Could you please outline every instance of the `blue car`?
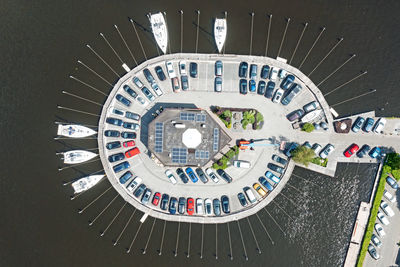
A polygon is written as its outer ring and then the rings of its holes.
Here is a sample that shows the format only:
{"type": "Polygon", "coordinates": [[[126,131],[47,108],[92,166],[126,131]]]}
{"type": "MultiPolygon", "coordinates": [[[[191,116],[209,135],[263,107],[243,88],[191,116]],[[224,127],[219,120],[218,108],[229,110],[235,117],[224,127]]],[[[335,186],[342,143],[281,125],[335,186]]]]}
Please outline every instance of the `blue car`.
{"type": "Polygon", "coordinates": [[[112,163],[118,161],[123,160],[125,157],[123,153],[118,153],[116,154],[110,155],[108,158],[109,162],[112,163]]]}
{"type": "Polygon", "coordinates": [[[268,170],[265,174],[266,177],[276,184],[280,182],[280,178],[273,174],[273,173],[269,171],[268,170]]]}
{"type": "Polygon", "coordinates": [[[367,118],[364,124],[363,129],[365,132],[369,132],[371,131],[373,126],[375,122],[374,119],[370,118],[367,118]]]}
{"type": "Polygon", "coordinates": [[[110,150],[114,149],[119,148],[121,147],[121,143],[118,141],[113,141],[115,142],[110,142],[106,144],[106,148],[109,150],[110,150]]]}
{"type": "Polygon", "coordinates": [[[240,93],[245,95],[246,93],[247,95],[247,80],[245,79],[241,79],[240,82],[239,86],[240,88],[240,93]]]}
{"type": "Polygon", "coordinates": [[[117,100],[124,105],[128,107],[131,105],[131,101],[123,96],[119,94],[117,94],[116,97],[117,100]]]}
{"type": "Polygon", "coordinates": [[[104,130],[104,135],[107,137],[118,137],[120,136],[120,132],[115,130],[106,130],[105,132],[104,130]]]}
{"type": "Polygon", "coordinates": [[[248,64],[245,62],[241,62],[239,66],[239,77],[242,78],[246,78],[247,76],[248,64]]]}
{"type": "Polygon", "coordinates": [[[269,99],[271,99],[273,95],[275,86],[275,82],[269,81],[267,84],[266,92],[265,93],[265,97],[269,99]]]}
{"type": "Polygon", "coordinates": [[[256,92],[256,82],[254,80],[250,80],[249,83],[249,91],[252,92],[256,92]]]}
{"type": "Polygon", "coordinates": [[[186,167],[186,173],[194,184],[195,183],[198,181],[198,178],[192,169],[193,168],[188,167],[187,169],[186,167]]]}
{"type": "Polygon", "coordinates": [[[150,100],[148,101],[152,101],[156,98],[154,96],[147,87],[142,87],[144,88],[141,88],[142,93],[150,100]]]}
{"type": "Polygon", "coordinates": [[[119,179],[119,180],[121,184],[124,184],[134,175],[129,171],[125,172],[119,179]]]}
{"type": "Polygon", "coordinates": [[[176,214],[176,210],[177,200],[175,197],[171,197],[169,205],[169,210],[170,214],[176,214]]]}
{"type": "Polygon", "coordinates": [[[289,75],[285,77],[280,86],[282,89],[287,90],[291,87],[295,79],[296,78],[292,75],[289,75]]]}
{"type": "Polygon", "coordinates": [[[136,135],[137,137],[136,133],[132,132],[122,132],[121,135],[122,138],[127,139],[136,139],[136,135]]]}
{"type": "Polygon", "coordinates": [[[134,90],[127,85],[124,85],[123,88],[125,91],[126,92],[133,98],[134,98],[135,100],[138,95],[134,90]]]}
{"type": "Polygon", "coordinates": [[[352,127],[352,131],[355,133],[357,133],[361,128],[365,120],[364,118],[360,117],[358,117],[354,123],[352,127]]]}
{"type": "Polygon", "coordinates": [[[155,69],[155,71],[160,81],[164,81],[166,78],[165,74],[164,73],[164,72],[160,66],[156,66],[155,69]]]}
{"type": "Polygon", "coordinates": [[[369,156],[372,158],[377,158],[381,153],[381,149],[379,147],[375,147],[369,152],[369,156]]]}
{"type": "Polygon", "coordinates": [[[282,99],[281,103],[284,105],[288,105],[293,99],[295,97],[302,91],[302,86],[298,85],[300,84],[293,83],[292,87],[291,88],[290,93],[288,94],[282,99]]]}
{"type": "Polygon", "coordinates": [[[117,173],[130,167],[130,166],[129,162],[125,161],[123,162],[118,164],[114,166],[113,167],[114,172],[117,173]]]}
{"type": "Polygon", "coordinates": [[[261,70],[260,76],[261,78],[266,79],[269,77],[269,73],[270,67],[268,65],[264,65],[261,70]]]}
{"type": "Polygon", "coordinates": [[[264,95],[265,93],[266,85],[265,81],[259,81],[258,86],[257,93],[261,95],[264,95]]]}
{"type": "Polygon", "coordinates": [[[106,119],[106,123],[118,126],[122,126],[123,122],[122,120],[110,117],[106,119]]]}
{"type": "Polygon", "coordinates": [[[397,190],[399,186],[398,185],[396,181],[396,179],[395,181],[392,177],[388,176],[387,176],[386,180],[387,182],[393,189],[397,190]]]}
{"type": "Polygon", "coordinates": [[[259,179],[258,179],[261,184],[269,191],[272,191],[274,189],[272,185],[267,181],[265,177],[259,177],[259,179]]]}
{"type": "Polygon", "coordinates": [[[286,150],[284,154],[288,157],[291,157],[291,152],[299,146],[299,144],[293,142],[286,150]]]}
{"type": "Polygon", "coordinates": [[[150,84],[152,84],[155,80],[151,73],[149,69],[145,68],[144,70],[143,68],[143,72],[145,77],[150,84]]]}

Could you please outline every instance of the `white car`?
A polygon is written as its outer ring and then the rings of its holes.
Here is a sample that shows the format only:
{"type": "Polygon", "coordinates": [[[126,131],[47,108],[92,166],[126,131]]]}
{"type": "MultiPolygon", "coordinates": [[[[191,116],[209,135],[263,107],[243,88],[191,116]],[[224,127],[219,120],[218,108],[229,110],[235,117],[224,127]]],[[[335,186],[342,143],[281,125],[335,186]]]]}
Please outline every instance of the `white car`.
{"type": "Polygon", "coordinates": [[[164,95],[163,94],[163,92],[157,84],[157,82],[156,84],[155,82],[151,84],[151,86],[154,91],[157,95],[158,96],[164,95]]]}
{"type": "Polygon", "coordinates": [[[167,72],[170,79],[172,79],[176,77],[177,77],[176,73],[173,67],[173,63],[171,61],[167,61],[166,64],[167,72]]]}
{"type": "Polygon", "coordinates": [[[246,161],[238,160],[234,160],[233,162],[233,166],[237,168],[244,168],[249,169],[251,166],[250,162],[246,161]]]}
{"type": "Polygon", "coordinates": [[[394,196],[386,190],[384,190],[384,194],[385,198],[389,200],[389,201],[393,203],[396,202],[396,196],[394,196]]]}
{"type": "Polygon", "coordinates": [[[378,219],[380,220],[383,225],[388,225],[389,223],[389,221],[382,212],[379,211],[377,215],[378,219]]]}
{"type": "Polygon", "coordinates": [[[316,143],[314,145],[313,143],[312,149],[317,156],[320,151],[321,151],[322,147],[320,144],[316,143]]]}
{"type": "Polygon", "coordinates": [[[377,133],[381,133],[384,128],[386,123],[386,119],[384,118],[380,118],[376,123],[373,129],[374,132],[377,133]]]}
{"type": "Polygon", "coordinates": [[[280,88],[275,92],[275,93],[272,100],[273,103],[277,103],[280,102],[281,99],[284,93],[284,90],[280,88]]]}
{"type": "Polygon", "coordinates": [[[380,205],[380,206],[384,212],[385,212],[387,216],[392,217],[394,216],[394,211],[390,208],[392,207],[389,207],[387,202],[383,201],[382,201],[380,205]]]}
{"type": "Polygon", "coordinates": [[[322,159],[324,159],[328,157],[330,153],[331,154],[335,149],[334,146],[332,144],[328,144],[320,153],[321,154],[319,154],[322,159]]]}
{"type": "Polygon", "coordinates": [[[211,215],[212,213],[212,203],[211,199],[208,198],[204,200],[205,212],[206,215],[211,215]]]}
{"type": "Polygon", "coordinates": [[[254,194],[249,187],[247,187],[243,189],[248,199],[251,203],[255,203],[257,200],[254,194]]]}
{"type": "Polygon", "coordinates": [[[306,113],[313,111],[320,107],[319,103],[317,101],[313,101],[309,103],[304,106],[303,108],[306,113]]]}
{"type": "Polygon", "coordinates": [[[133,192],[137,187],[140,183],[141,185],[142,179],[139,177],[137,177],[133,179],[127,186],[128,187],[126,187],[129,192],[133,193],[133,192]]]}
{"type": "Polygon", "coordinates": [[[276,81],[278,77],[278,69],[276,68],[272,68],[270,72],[270,80],[272,81],[276,81]]]}
{"type": "Polygon", "coordinates": [[[171,183],[175,185],[177,182],[177,180],[171,171],[172,170],[167,169],[165,172],[165,174],[169,179],[171,182],[171,183]]]}
{"type": "Polygon", "coordinates": [[[202,215],[203,213],[203,200],[201,198],[197,198],[196,201],[196,210],[197,214],[202,215]]]}
{"type": "Polygon", "coordinates": [[[382,243],[379,239],[375,234],[372,234],[371,240],[376,247],[379,248],[382,246],[382,243]]]}
{"type": "Polygon", "coordinates": [[[386,233],[384,231],[382,226],[378,223],[375,224],[375,229],[379,236],[382,237],[386,235],[386,233]]]}
{"type": "Polygon", "coordinates": [[[219,178],[217,176],[211,169],[212,168],[207,168],[205,171],[207,175],[211,178],[212,181],[213,179],[213,182],[217,183],[219,182],[219,178]]]}
{"type": "Polygon", "coordinates": [[[186,68],[186,61],[180,61],[179,64],[179,71],[181,76],[183,75],[187,75],[186,68]]]}
{"type": "Polygon", "coordinates": [[[278,74],[279,78],[280,79],[284,79],[286,77],[287,73],[287,71],[283,69],[280,69],[278,74]]]}

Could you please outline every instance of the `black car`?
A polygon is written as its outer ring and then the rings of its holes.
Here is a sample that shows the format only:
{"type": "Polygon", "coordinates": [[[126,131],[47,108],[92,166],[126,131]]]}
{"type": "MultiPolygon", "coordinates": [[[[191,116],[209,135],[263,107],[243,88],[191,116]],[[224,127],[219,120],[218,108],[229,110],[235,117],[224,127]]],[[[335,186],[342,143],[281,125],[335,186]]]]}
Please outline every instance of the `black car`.
{"type": "Polygon", "coordinates": [[[222,205],[222,209],[224,213],[229,214],[230,212],[229,202],[229,198],[225,195],[224,194],[221,198],[222,205]]]}
{"type": "Polygon", "coordinates": [[[264,65],[261,70],[260,76],[261,78],[266,79],[269,77],[269,73],[270,67],[268,65],[264,65]]]}
{"type": "Polygon", "coordinates": [[[127,85],[124,85],[123,88],[132,98],[136,99],[136,98],[138,95],[134,90],[127,85]]]}
{"type": "Polygon", "coordinates": [[[136,135],[137,137],[136,133],[132,132],[122,132],[121,135],[122,138],[129,139],[136,139],[136,135]]]}
{"type": "Polygon", "coordinates": [[[227,182],[229,183],[232,182],[232,178],[223,170],[222,169],[218,169],[217,172],[219,176],[220,174],[221,178],[222,178],[227,182]]]}
{"type": "Polygon", "coordinates": [[[273,160],[285,166],[287,164],[287,160],[286,160],[279,156],[274,154],[272,157],[272,161],[273,160]]]}
{"type": "Polygon", "coordinates": [[[238,197],[240,204],[244,207],[248,205],[248,203],[246,199],[244,194],[240,192],[241,193],[238,193],[237,197],[238,197]]]}
{"type": "Polygon", "coordinates": [[[169,199],[169,195],[167,194],[163,194],[162,197],[160,207],[163,210],[167,210],[169,199]]]}
{"type": "Polygon", "coordinates": [[[143,194],[141,201],[142,204],[146,204],[148,203],[152,193],[151,189],[147,188],[143,194]]]}
{"type": "Polygon", "coordinates": [[[193,62],[192,63],[191,61],[190,65],[189,69],[190,67],[189,73],[190,71],[190,76],[193,78],[197,78],[198,73],[197,68],[197,63],[193,62]]]}
{"type": "Polygon", "coordinates": [[[220,216],[221,214],[221,207],[220,200],[216,198],[216,199],[213,200],[213,205],[214,213],[216,216],[220,216]]]}
{"type": "Polygon", "coordinates": [[[207,177],[201,168],[196,168],[196,170],[195,171],[199,178],[204,184],[208,182],[209,181],[207,177]]]}
{"type": "Polygon", "coordinates": [[[146,185],[142,184],[134,191],[133,195],[137,198],[139,198],[145,190],[146,189],[146,185]]]}
{"type": "Polygon", "coordinates": [[[160,81],[164,81],[166,78],[166,77],[161,67],[160,66],[156,66],[155,69],[156,74],[160,81]]]}
{"type": "Polygon", "coordinates": [[[118,161],[123,160],[125,157],[123,153],[118,153],[116,154],[110,155],[108,158],[109,162],[112,163],[118,161]]]}
{"type": "Polygon", "coordinates": [[[239,66],[239,77],[242,78],[246,78],[247,76],[248,67],[248,63],[246,62],[241,62],[239,66]]]}
{"type": "Polygon", "coordinates": [[[259,81],[258,86],[257,93],[261,95],[264,95],[265,93],[266,88],[266,84],[265,81],[259,81]]]}
{"type": "Polygon", "coordinates": [[[123,122],[122,120],[110,117],[109,117],[107,118],[106,119],[106,123],[113,125],[120,126],[124,123],[123,122]]]}
{"type": "Polygon", "coordinates": [[[287,119],[291,122],[299,119],[304,115],[304,113],[303,109],[300,109],[296,110],[292,112],[287,115],[287,119]]]}
{"type": "Polygon", "coordinates": [[[356,155],[360,158],[363,158],[370,150],[371,149],[369,145],[366,144],[362,146],[362,148],[358,151],[356,155]]]}
{"type": "Polygon", "coordinates": [[[284,169],[281,167],[272,163],[269,163],[268,165],[268,169],[269,168],[274,171],[281,174],[284,172],[284,169]]]}
{"type": "Polygon", "coordinates": [[[153,101],[155,98],[154,96],[147,87],[142,87],[144,88],[141,88],[142,93],[147,97],[149,101],[153,101]]]}
{"type": "Polygon", "coordinates": [[[269,81],[267,84],[266,90],[265,97],[271,99],[273,96],[274,91],[275,87],[275,82],[269,81]]]}
{"type": "Polygon", "coordinates": [[[185,212],[185,207],[186,199],[184,197],[180,197],[178,203],[178,211],[180,214],[184,214],[185,212]]]}
{"type": "Polygon", "coordinates": [[[146,67],[144,70],[143,68],[143,72],[145,77],[150,84],[152,84],[155,80],[150,71],[150,69],[149,71],[146,67]]]}
{"type": "Polygon", "coordinates": [[[188,183],[189,180],[187,176],[184,171],[180,168],[177,168],[176,172],[178,176],[179,176],[183,183],[186,183],[184,184],[188,183]]]}
{"type": "Polygon", "coordinates": [[[120,136],[120,132],[115,130],[106,130],[105,132],[104,130],[104,135],[107,137],[118,137],[120,136]]]}
{"type": "Polygon", "coordinates": [[[186,75],[182,75],[181,78],[182,90],[186,91],[186,89],[187,91],[189,86],[188,83],[188,76],[186,75]]]}
{"type": "Polygon", "coordinates": [[[240,93],[243,94],[247,94],[247,80],[245,79],[241,79],[239,85],[240,89],[240,93]]]}
{"type": "Polygon", "coordinates": [[[117,94],[116,97],[117,100],[124,105],[128,107],[131,105],[131,101],[120,94],[117,94]]]}
{"type": "Polygon", "coordinates": [[[292,87],[291,88],[290,93],[285,96],[282,100],[281,103],[284,105],[288,105],[293,99],[295,97],[302,91],[302,86],[301,86],[298,84],[294,83],[292,87]]]}
{"type": "Polygon", "coordinates": [[[127,111],[126,110],[125,117],[132,120],[139,121],[141,117],[140,116],[139,114],[127,111]]]}
{"type": "Polygon", "coordinates": [[[169,205],[169,210],[170,214],[176,214],[176,205],[178,201],[177,200],[175,197],[171,197],[171,199],[169,205]]]}
{"type": "Polygon", "coordinates": [[[110,150],[114,149],[119,148],[121,147],[121,143],[118,141],[113,141],[115,142],[110,142],[106,144],[106,148],[109,150],[110,150]]]}

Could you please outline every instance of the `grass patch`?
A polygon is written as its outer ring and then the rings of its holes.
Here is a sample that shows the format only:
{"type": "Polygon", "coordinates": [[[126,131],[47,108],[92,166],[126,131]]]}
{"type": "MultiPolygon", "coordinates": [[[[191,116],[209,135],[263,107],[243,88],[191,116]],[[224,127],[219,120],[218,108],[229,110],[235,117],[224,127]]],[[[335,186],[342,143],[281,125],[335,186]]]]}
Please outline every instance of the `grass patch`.
{"type": "Polygon", "coordinates": [[[398,181],[400,180],[400,169],[396,170],[392,170],[392,174],[394,178],[398,181]]]}
{"type": "Polygon", "coordinates": [[[327,158],[323,159],[319,157],[316,157],[312,159],[311,163],[324,167],[326,167],[328,162],[328,159],[327,158]]]}

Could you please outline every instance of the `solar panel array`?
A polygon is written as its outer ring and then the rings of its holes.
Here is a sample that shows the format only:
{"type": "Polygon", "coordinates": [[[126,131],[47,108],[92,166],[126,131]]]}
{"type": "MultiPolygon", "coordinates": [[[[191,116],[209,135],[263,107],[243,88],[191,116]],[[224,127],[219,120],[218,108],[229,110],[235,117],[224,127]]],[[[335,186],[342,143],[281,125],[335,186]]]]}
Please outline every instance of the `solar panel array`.
{"type": "Polygon", "coordinates": [[[172,148],[172,161],[173,163],[186,164],[187,162],[187,149],[185,148],[172,148]]]}
{"type": "Polygon", "coordinates": [[[214,128],[213,139],[213,150],[214,152],[219,150],[219,130],[218,128],[214,128]]]}
{"type": "Polygon", "coordinates": [[[156,122],[155,125],[155,152],[159,153],[163,152],[163,123],[161,122],[156,122]]]}
{"type": "Polygon", "coordinates": [[[208,159],[209,157],[209,151],[200,150],[196,150],[195,153],[195,159],[208,159]]]}
{"type": "Polygon", "coordinates": [[[206,115],[204,114],[197,114],[196,117],[196,121],[199,122],[205,122],[206,118],[206,115]]]}
{"type": "Polygon", "coordinates": [[[180,115],[180,120],[185,121],[195,121],[195,115],[197,114],[193,113],[181,112],[180,115]]]}

